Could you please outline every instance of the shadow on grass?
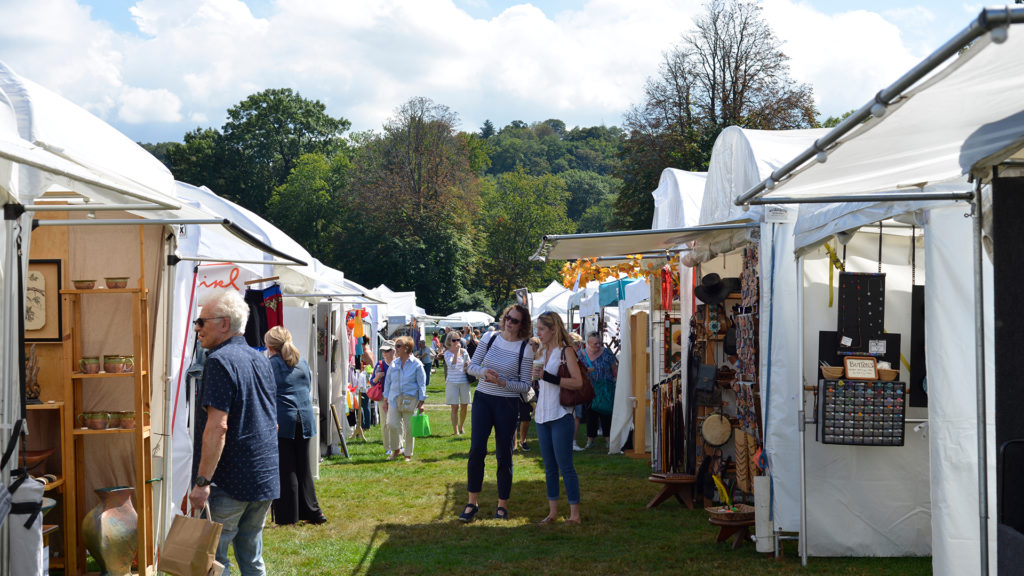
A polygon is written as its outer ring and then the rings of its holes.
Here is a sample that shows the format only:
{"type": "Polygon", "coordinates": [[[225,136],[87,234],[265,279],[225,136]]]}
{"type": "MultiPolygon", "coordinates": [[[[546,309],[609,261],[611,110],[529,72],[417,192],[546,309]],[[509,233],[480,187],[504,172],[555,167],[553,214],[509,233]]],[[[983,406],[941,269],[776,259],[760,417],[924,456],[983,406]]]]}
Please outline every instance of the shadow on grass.
{"type": "MultiPolygon", "coordinates": [[[[485,573],[508,574],[562,574],[576,572],[580,558],[572,549],[589,541],[594,535],[594,528],[567,524],[561,521],[547,527],[535,524],[546,515],[548,511],[543,481],[516,481],[508,506],[510,514],[509,520],[492,519],[497,504],[496,485],[485,483],[481,494],[479,515],[469,524],[458,521],[458,516],[464,509],[467,497],[465,483],[447,484],[442,504],[432,522],[413,524],[391,522],[377,525],[358,561],[348,573],[354,576],[361,574],[475,574],[485,573]]],[[[563,490],[561,496],[560,517],[567,517],[568,509],[563,490]]],[[[609,550],[607,561],[613,561],[618,552],[609,550]]],[[[599,568],[595,573],[616,573],[599,568]]]]}

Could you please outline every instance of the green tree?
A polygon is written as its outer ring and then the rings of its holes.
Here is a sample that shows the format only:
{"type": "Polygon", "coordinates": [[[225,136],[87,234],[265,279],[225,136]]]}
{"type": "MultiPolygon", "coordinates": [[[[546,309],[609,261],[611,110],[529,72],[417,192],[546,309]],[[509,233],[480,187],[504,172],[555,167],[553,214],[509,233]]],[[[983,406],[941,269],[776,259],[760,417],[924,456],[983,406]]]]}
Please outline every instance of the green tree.
{"type": "Polygon", "coordinates": [[[811,87],[793,82],[789,75],[788,58],[781,49],[781,44],[761,15],[761,7],[751,0],[711,0],[705,6],[704,13],[695,19],[694,30],[684,36],[682,42],[664,55],[658,78],[647,80],[644,102],[631,108],[624,119],[628,137],[623,146],[619,174],[624,184],[615,205],[617,225],[630,228],[649,228],[653,212],[653,202],[650,193],[656,186],[662,170],[668,166],[692,171],[706,169],[714,141],[722,129],[732,125],[758,129],[786,129],[812,127],[816,114],[811,87]]]}
{"type": "Polygon", "coordinates": [[[485,289],[498,308],[510,300],[515,289],[521,287],[540,287],[557,277],[560,266],[557,262],[532,262],[528,259],[535,251],[544,234],[573,233],[575,225],[566,215],[565,208],[568,196],[564,181],[554,175],[532,176],[520,170],[498,176],[494,186],[486,189],[481,227],[486,239],[480,256],[485,289]]]}
{"type": "Polygon", "coordinates": [[[492,122],[488,119],[486,119],[480,131],[480,136],[485,139],[489,138],[495,134],[495,128],[492,122]]]}
{"type": "Polygon", "coordinates": [[[300,156],[295,166],[283,185],[276,188],[267,205],[267,215],[282,231],[315,255],[325,255],[330,253],[333,240],[342,223],[344,215],[341,193],[346,187],[350,165],[346,156],[339,154],[330,159],[319,153],[311,153],[300,156]]]}
{"type": "Polygon", "coordinates": [[[619,186],[618,181],[611,177],[602,176],[594,172],[579,170],[569,170],[559,174],[566,184],[569,195],[566,210],[568,218],[578,222],[584,213],[591,207],[600,203],[608,197],[614,195],[619,186]]]}
{"type": "Polygon", "coordinates": [[[197,129],[186,134],[183,144],[168,146],[167,154],[170,167],[176,179],[198,185],[206,185],[216,193],[262,215],[273,191],[283,184],[303,154],[318,153],[330,158],[339,153],[346,153],[346,145],[342,135],[350,126],[349,120],[329,116],[321,101],[304,99],[298,92],[285,88],[267,90],[254,94],[227,110],[228,120],[219,131],[212,129],[197,129]]]}
{"type": "Polygon", "coordinates": [[[580,218],[577,225],[577,233],[590,233],[614,231],[614,206],[617,195],[609,195],[596,204],[587,209],[580,218]]]}
{"type": "Polygon", "coordinates": [[[166,148],[166,164],[177,180],[199,186],[205,186],[228,199],[234,201],[238,199],[231,195],[225,182],[226,168],[226,151],[219,131],[209,128],[205,129],[198,128],[184,134],[183,143],[173,143],[166,148]]]}
{"type": "Polygon", "coordinates": [[[467,285],[475,266],[473,247],[474,221],[479,209],[479,180],[473,169],[472,140],[457,134],[458,116],[448,108],[425,98],[413,98],[398,109],[380,134],[361,133],[353,163],[350,193],[346,195],[346,221],[335,242],[335,257],[347,274],[371,285],[384,282],[396,290],[414,290],[423,306],[432,312],[453,313],[456,302],[468,296],[467,285]]]}

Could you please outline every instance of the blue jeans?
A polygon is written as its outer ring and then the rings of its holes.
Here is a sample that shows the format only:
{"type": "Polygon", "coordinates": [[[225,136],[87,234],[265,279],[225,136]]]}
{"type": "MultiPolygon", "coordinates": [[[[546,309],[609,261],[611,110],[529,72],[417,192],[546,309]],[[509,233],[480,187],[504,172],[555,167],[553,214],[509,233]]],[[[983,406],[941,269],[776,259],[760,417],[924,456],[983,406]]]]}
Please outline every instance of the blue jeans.
{"type": "Polygon", "coordinates": [[[512,460],[514,432],[518,424],[520,398],[495,396],[477,391],[474,395],[471,416],[471,442],[467,467],[467,487],[469,493],[479,493],[482,488],[487,447],[492,427],[495,434],[495,453],[497,461],[497,471],[496,475],[498,498],[504,500],[510,497],[513,475],[513,464],[512,460]]]}
{"type": "Polygon", "coordinates": [[[209,504],[213,520],[223,525],[222,531],[216,554],[216,560],[225,565],[224,576],[230,575],[230,563],[228,557],[229,544],[234,544],[235,557],[241,576],[266,576],[266,571],[262,556],[262,533],[266,517],[271,505],[271,500],[251,502],[239,501],[231,497],[222,489],[212,485],[209,500],[209,504]]]}
{"type": "Polygon", "coordinates": [[[578,504],[580,500],[580,492],[578,476],[573,463],[573,452],[572,448],[574,428],[574,419],[572,414],[568,414],[556,420],[536,424],[538,442],[545,467],[546,491],[548,500],[559,500],[559,471],[563,479],[569,504],[578,504]]]}

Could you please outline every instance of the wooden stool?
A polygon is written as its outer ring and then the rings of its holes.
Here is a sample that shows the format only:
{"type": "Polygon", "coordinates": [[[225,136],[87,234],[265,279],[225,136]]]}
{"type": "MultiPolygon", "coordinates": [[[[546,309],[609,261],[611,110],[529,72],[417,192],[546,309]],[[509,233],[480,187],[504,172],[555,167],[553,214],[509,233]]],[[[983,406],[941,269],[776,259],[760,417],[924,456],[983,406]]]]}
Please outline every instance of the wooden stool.
{"type": "Polygon", "coordinates": [[[674,496],[680,503],[690,509],[694,509],[695,487],[696,475],[686,474],[669,473],[667,474],[655,474],[650,476],[648,480],[658,484],[662,484],[662,490],[647,504],[646,508],[651,509],[663,502],[674,496]],[[682,494],[685,490],[688,497],[684,498],[682,494]]]}
{"type": "Polygon", "coordinates": [[[711,517],[709,521],[712,525],[719,526],[720,530],[715,542],[723,542],[735,534],[735,539],[732,545],[732,549],[737,549],[745,542],[751,540],[749,527],[754,525],[755,519],[743,520],[723,520],[711,517]]]}

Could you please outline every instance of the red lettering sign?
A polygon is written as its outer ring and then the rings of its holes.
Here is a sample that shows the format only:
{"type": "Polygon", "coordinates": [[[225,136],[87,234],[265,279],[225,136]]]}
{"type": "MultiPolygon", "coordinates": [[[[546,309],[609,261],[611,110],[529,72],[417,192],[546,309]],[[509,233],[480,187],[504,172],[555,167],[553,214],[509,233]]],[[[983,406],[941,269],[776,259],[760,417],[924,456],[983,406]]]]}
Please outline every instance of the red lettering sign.
{"type": "Polygon", "coordinates": [[[240,269],[237,267],[233,267],[230,271],[227,280],[215,280],[207,281],[204,276],[204,279],[198,282],[199,287],[204,288],[233,288],[238,291],[242,291],[235,283],[240,274],[240,269]]]}

